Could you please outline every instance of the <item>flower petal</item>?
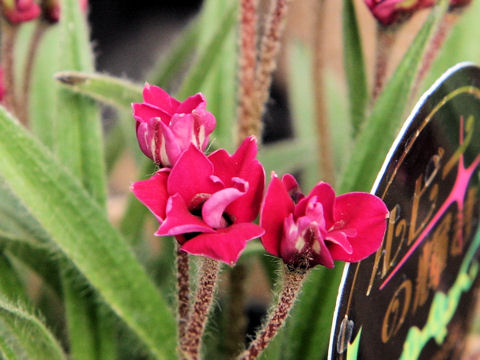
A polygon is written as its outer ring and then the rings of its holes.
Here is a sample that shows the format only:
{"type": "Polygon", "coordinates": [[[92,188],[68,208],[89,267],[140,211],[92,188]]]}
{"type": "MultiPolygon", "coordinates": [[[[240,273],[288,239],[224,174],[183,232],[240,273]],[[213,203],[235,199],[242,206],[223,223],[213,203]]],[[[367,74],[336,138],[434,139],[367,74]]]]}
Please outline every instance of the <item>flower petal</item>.
{"type": "Polygon", "coordinates": [[[317,196],[317,202],[321,203],[323,207],[323,211],[327,229],[333,225],[333,212],[335,201],[335,193],[333,189],[329,184],[324,182],[320,182],[313,188],[309,194],[300,200],[295,209],[295,217],[298,218],[305,215],[307,206],[313,196],[317,196]]]}
{"type": "Polygon", "coordinates": [[[215,193],[207,200],[205,202],[202,208],[202,217],[207,224],[213,228],[218,229],[226,227],[227,223],[223,217],[226,207],[234,201],[245,194],[245,192],[235,188],[226,188],[215,193]]]}
{"type": "Polygon", "coordinates": [[[209,234],[201,234],[185,242],[181,247],[182,250],[194,255],[200,255],[212,258],[224,262],[229,265],[234,265],[238,259],[241,253],[245,248],[247,241],[260,237],[265,231],[257,225],[249,223],[243,223],[241,224],[236,224],[209,234]]]}
{"type": "Polygon", "coordinates": [[[167,200],[169,196],[167,192],[167,182],[170,170],[165,168],[158,171],[150,178],[146,180],[136,182],[131,185],[130,189],[139,200],[161,221],[165,220],[167,200]]]}
{"type": "Polygon", "coordinates": [[[195,216],[190,213],[184,201],[179,194],[175,194],[168,199],[165,221],[161,225],[155,234],[159,236],[176,235],[200,232],[202,233],[209,232],[215,232],[199,217],[195,216]]]}
{"type": "Polygon", "coordinates": [[[188,206],[195,195],[202,193],[212,194],[222,188],[221,184],[212,181],[211,176],[213,173],[213,166],[206,156],[202,152],[191,144],[188,149],[182,153],[174,167],[173,167],[168,180],[168,190],[169,194],[179,193],[182,197],[188,206]]]}
{"type": "Polygon", "coordinates": [[[273,171],[271,175],[272,178],[267,190],[263,205],[261,210],[260,221],[260,226],[266,230],[265,234],[261,239],[263,245],[267,252],[276,256],[280,256],[280,246],[283,236],[283,232],[284,220],[294,211],[295,207],[293,202],[283,184],[273,171]]]}
{"type": "Polygon", "coordinates": [[[336,198],[335,209],[335,220],[339,225],[335,226],[335,230],[339,230],[346,229],[349,243],[350,242],[354,251],[350,254],[340,246],[333,244],[329,247],[334,259],[352,262],[359,261],[369,256],[379,248],[382,242],[386,228],[386,219],[388,215],[388,210],[382,200],[372,194],[366,193],[355,192],[342,195],[336,198]],[[356,233],[354,232],[349,234],[355,236],[348,236],[348,230],[355,229],[356,233]]]}
{"type": "Polygon", "coordinates": [[[180,104],[176,110],[176,113],[190,113],[195,109],[200,106],[203,105],[203,109],[204,108],[206,104],[206,100],[202,93],[198,93],[192,96],[191,96],[186,99],[180,104]]]}
{"type": "Polygon", "coordinates": [[[133,115],[136,120],[140,122],[148,122],[152,118],[158,117],[162,119],[162,121],[167,123],[170,121],[171,115],[163,110],[156,107],[150,104],[144,103],[133,103],[132,106],[133,111],[133,115]]]}
{"type": "MultiPolygon", "coordinates": [[[[176,163],[182,152],[188,148],[190,141],[185,142],[181,141],[185,139],[180,137],[172,131],[173,129],[162,122],[160,124],[162,133],[164,140],[164,144],[162,144],[162,152],[165,151],[165,155],[169,162],[165,162],[172,166],[176,163]]],[[[163,157],[162,155],[162,160],[164,160],[163,157]]]]}
{"type": "Polygon", "coordinates": [[[143,96],[145,103],[153,105],[167,114],[171,117],[176,111],[180,104],[178,100],[170,96],[166,91],[159,87],[145,82],[145,86],[143,90],[143,96]]]}

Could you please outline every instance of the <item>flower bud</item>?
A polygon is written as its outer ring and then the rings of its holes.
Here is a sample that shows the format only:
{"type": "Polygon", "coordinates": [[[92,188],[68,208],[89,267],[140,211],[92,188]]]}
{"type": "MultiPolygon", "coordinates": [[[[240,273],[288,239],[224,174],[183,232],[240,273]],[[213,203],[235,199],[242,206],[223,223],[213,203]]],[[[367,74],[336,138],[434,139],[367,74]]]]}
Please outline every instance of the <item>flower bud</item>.
{"type": "Polygon", "coordinates": [[[37,18],[40,14],[40,8],[34,0],[0,0],[4,17],[12,24],[16,24],[32,20],[37,18]]]}
{"type": "Polygon", "coordinates": [[[215,116],[206,110],[206,100],[201,93],[192,96],[181,102],[171,96],[159,87],[146,84],[143,92],[144,102],[132,104],[134,117],[136,121],[137,138],[142,152],[161,167],[172,167],[180,156],[191,144],[201,151],[205,150],[208,143],[208,138],[216,125],[215,116]]]}
{"type": "Polygon", "coordinates": [[[365,3],[375,18],[383,25],[387,26],[400,21],[412,15],[417,11],[421,9],[431,7],[435,4],[435,0],[365,0],[365,3]]]}

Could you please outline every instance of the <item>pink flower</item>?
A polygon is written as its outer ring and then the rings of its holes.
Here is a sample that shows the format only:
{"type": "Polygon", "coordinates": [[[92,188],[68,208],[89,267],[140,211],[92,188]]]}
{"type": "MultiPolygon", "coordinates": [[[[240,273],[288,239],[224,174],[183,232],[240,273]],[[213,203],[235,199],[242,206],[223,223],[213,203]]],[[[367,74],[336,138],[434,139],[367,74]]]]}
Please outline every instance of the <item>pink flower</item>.
{"type": "Polygon", "coordinates": [[[37,18],[40,14],[40,9],[34,0],[0,0],[4,16],[6,17],[8,21],[14,24],[20,23],[32,20],[37,18]]]}
{"type": "Polygon", "coordinates": [[[216,126],[216,121],[214,116],[206,110],[206,101],[201,92],[181,102],[172,97],[160,88],[147,83],[143,91],[144,103],[133,103],[133,113],[136,120],[137,138],[141,149],[144,154],[162,167],[172,167],[183,152],[192,144],[202,151],[206,148],[209,136],[216,126]]]}
{"type": "Polygon", "coordinates": [[[340,260],[348,262],[354,262],[362,260],[377,250],[381,245],[386,228],[386,219],[388,215],[388,210],[382,200],[375,196],[367,193],[353,192],[336,197],[333,189],[329,184],[321,182],[314,187],[309,195],[305,196],[301,193],[298,184],[293,176],[289,174],[284,175],[281,181],[273,172],[272,179],[267,191],[260,217],[260,225],[267,231],[261,240],[267,252],[282,259],[287,265],[297,268],[308,269],[316,265],[323,265],[329,268],[334,267],[334,260],[340,260]]]}
{"type": "Polygon", "coordinates": [[[232,265],[237,261],[247,241],[263,235],[264,231],[261,227],[252,223],[258,214],[263,195],[264,185],[264,169],[256,158],[257,146],[254,137],[246,138],[234,155],[230,155],[223,149],[217,150],[208,157],[192,144],[183,152],[172,169],[166,168],[161,169],[150,179],[134,183],[131,188],[136,197],[150,209],[161,223],[156,235],[161,236],[173,235],[181,245],[181,249],[191,254],[206,256],[232,265]]]}
{"type": "MultiPolygon", "coordinates": [[[[60,0],[43,0],[42,3],[43,11],[43,15],[46,20],[52,23],[56,23],[59,21],[61,13],[60,0]]],[[[88,0],[79,0],[81,10],[86,13],[88,6],[88,0]]]]}
{"type": "Polygon", "coordinates": [[[435,0],[364,0],[374,17],[383,25],[389,25],[404,17],[411,15],[416,11],[420,9],[431,7],[435,4],[435,0]]]}

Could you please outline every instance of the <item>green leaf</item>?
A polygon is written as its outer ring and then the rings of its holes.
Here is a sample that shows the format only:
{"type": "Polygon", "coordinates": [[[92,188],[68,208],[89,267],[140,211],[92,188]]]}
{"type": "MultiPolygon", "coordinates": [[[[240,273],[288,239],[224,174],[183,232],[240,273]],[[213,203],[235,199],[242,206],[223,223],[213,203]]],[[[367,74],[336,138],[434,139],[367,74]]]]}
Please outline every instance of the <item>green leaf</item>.
{"type": "Polygon", "coordinates": [[[142,88],[128,81],[114,77],[95,73],[91,74],[73,71],[63,71],[55,74],[55,79],[63,85],[74,92],[89,96],[94,99],[117,108],[131,112],[131,102],[142,102],[142,88]]]}
{"type": "Polygon", "coordinates": [[[404,119],[403,117],[410,93],[413,84],[424,53],[429,44],[429,40],[446,10],[448,1],[442,0],[432,11],[410,46],[394,74],[377,101],[371,115],[359,134],[353,153],[349,161],[340,183],[340,193],[351,191],[369,191],[391,145],[404,119]]]}
{"type": "Polygon", "coordinates": [[[210,71],[215,65],[217,60],[220,58],[221,48],[223,47],[225,40],[236,22],[237,13],[236,12],[237,7],[234,2],[228,9],[221,21],[216,21],[217,26],[218,26],[213,37],[203,51],[198,55],[197,59],[187,74],[177,95],[179,99],[183,99],[194,94],[196,92],[201,90],[202,85],[210,71]]]}
{"type": "MultiPolygon", "coordinates": [[[[0,253],[0,272],[1,276],[0,287],[0,295],[12,301],[22,300],[20,301],[26,301],[27,297],[24,285],[21,280],[18,274],[8,258],[4,253],[0,253]]],[[[2,235],[0,233],[0,240],[2,235]]]]}
{"type": "Polygon", "coordinates": [[[353,134],[355,138],[364,120],[369,94],[365,70],[365,66],[361,39],[353,0],[343,0],[343,15],[342,20],[344,52],[343,51],[344,66],[349,92],[350,112],[353,134]]]}
{"type": "Polygon", "coordinates": [[[112,227],[98,203],[89,196],[82,187],[57,161],[54,157],[33,138],[4,110],[0,108],[0,172],[12,190],[45,229],[58,247],[96,289],[117,315],[122,318],[158,358],[169,359],[175,355],[175,320],[157,290],[126,244],[112,227]]]}
{"type": "Polygon", "coordinates": [[[3,298],[0,298],[0,322],[2,323],[0,337],[3,339],[0,342],[0,348],[5,351],[7,349],[8,358],[21,358],[43,360],[55,360],[59,359],[66,360],[67,358],[60,345],[44,324],[32,311],[3,298]],[[17,346],[11,346],[13,340],[17,346]],[[2,344],[8,345],[6,348],[2,344]]]}
{"type": "Polygon", "coordinates": [[[193,57],[197,44],[199,32],[199,23],[198,19],[193,19],[182,32],[178,39],[174,43],[165,56],[161,58],[150,73],[148,77],[152,83],[165,89],[171,88],[174,80],[180,75],[181,71],[191,57],[193,57]]]}
{"type": "Polygon", "coordinates": [[[283,174],[289,172],[297,171],[308,166],[312,166],[314,159],[309,156],[305,156],[305,154],[310,154],[315,151],[315,146],[312,141],[311,143],[305,142],[303,143],[295,139],[293,140],[286,140],[273,143],[260,148],[258,157],[265,169],[267,176],[268,176],[272,170],[279,174],[283,174]]]}
{"type": "MultiPolygon", "coordinates": [[[[75,176],[82,180],[83,184],[98,202],[103,206],[106,200],[105,167],[104,163],[102,130],[98,106],[91,100],[65,89],[60,89],[59,94],[56,133],[56,151],[61,162],[67,166],[75,176]]],[[[65,0],[61,2],[62,14],[60,21],[61,37],[61,53],[59,66],[63,69],[80,71],[93,72],[93,57],[89,41],[89,33],[85,17],[77,0],[65,0]]]]}

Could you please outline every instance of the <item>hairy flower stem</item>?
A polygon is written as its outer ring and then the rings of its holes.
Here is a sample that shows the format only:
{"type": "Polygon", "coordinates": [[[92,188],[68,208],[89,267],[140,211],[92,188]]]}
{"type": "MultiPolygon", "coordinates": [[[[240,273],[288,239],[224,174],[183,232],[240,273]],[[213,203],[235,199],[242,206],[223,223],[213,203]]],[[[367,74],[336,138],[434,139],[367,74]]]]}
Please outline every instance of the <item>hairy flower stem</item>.
{"type": "Polygon", "coordinates": [[[182,349],[186,339],[187,325],[188,325],[190,306],[189,302],[190,300],[189,267],[189,261],[188,254],[181,250],[177,244],[176,254],[177,266],[177,291],[178,297],[177,302],[178,320],[178,335],[180,348],[182,349]]]}
{"type": "Polygon", "coordinates": [[[261,131],[261,119],[255,116],[254,108],[256,100],[255,73],[257,66],[257,14],[258,0],[241,0],[240,38],[240,53],[238,78],[239,82],[237,111],[238,133],[238,137],[237,142],[240,143],[245,138],[250,135],[254,135],[259,136],[261,131]]]}
{"type": "Polygon", "coordinates": [[[307,273],[306,271],[300,270],[291,270],[284,264],[284,274],[283,285],[276,305],[270,313],[268,320],[265,326],[257,335],[249,347],[239,358],[239,360],[252,360],[257,358],[262,353],[284,324],[290,312],[299,293],[307,273]]]}
{"type": "Polygon", "coordinates": [[[244,341],[246,322],[244,311],[245,307],[245,282],[247,269],[245,263],[239,263],[229,271],[229,286],[228,305],[226,319],[225,334],[225,357],[230,359],[235,357],[239,352],[244,341]]]}
{"type": "Polygon", "coordinates": [[[316,2],[314,30],[314,67],[313,71],[314,77],[315,112],[318,135],[317,137],[318,141],[319,154],[318,158],[321,176],[325,181],[333,184],[335,181],[335,172],[330,133],[326,105],[325,106],[324,81],[323,77],[324,69],[323,46],[324,42],[324,7],[325,1],[321,0],[316,2]]]}
{"type": "MultiPolygon", "coordinates": [[[[255,83],[256,89],[256,98],[253,110],[253,118],[256,119],[256,124],[260,124],[262,116],[265,110],[265,106],[269,96],[269,91],[272,80],[272,76],[277,64],[277,56],[279,51],[287,13],[289,0],[272,0],[266,23],[265,32],[262,37],[260,48],[260,57],[256,73],[255,83]]],[[[260,129],[251,129],[259,133],[260,129]]]]}
{"type": "Polygon", "coordinates": [[[47,25],[44,21],[37,21],[34,29],[32,37],[30,42],[25,66],[22,93],[24,97],[24,101],[21,107],[19,116],[22,123],[25,124],[28,122],[29,102],[29,95],[32,77],[33,68],[41,40],[45,32],[47,25]]]}
{"type": "Polygon", "coordinates": [[[3,102],[4,106],[15,115],[17,114],[17,107],[15,93],[15,79],[14,56],[14,47],[17,31],[17,26],[11,26],[7,21],[2,21],[1,30],[1,41],[2,45],[1,52],[1,59],[4,75],[4,82],[5,94],[3,102]]]}
{"type": "Polygon", "coordinates": [[[421,64],[420,68],[410,95],[410,102],[412,102],[418,92],[421,84],[432,65],[437,56],[439,51],[442,47],[450,31],[456,23],[459,18],[460,10],[454,10],[446,13],[443,18],[435,32],[424,57],[421,64]]]}
{"type": "Polygon", "coordinates": [[[375,103],[384,86],[386,78],[388,66],[390,59],[391,51],[396,38],[397,30],[396,32],[397,27],[386,27],[379,24],[377,28],[376,53],[376,59],[374,73],[373,89],[371,99],[371,107],[375,103]]]}
{"type": "Polygon", "coordinates": [[[182,348],[183,356],[187,359],[192,360],[196,360],[200,359],[201,342],[211,306],[212,305],[220,267],[220,263],[216,260],[208,258],[204,258],[202,264],[199,275],[198,288],[197,287],[196,297],[190,317],[187,329],[185,342],[182,348]]]}

